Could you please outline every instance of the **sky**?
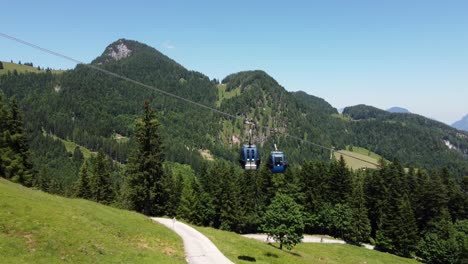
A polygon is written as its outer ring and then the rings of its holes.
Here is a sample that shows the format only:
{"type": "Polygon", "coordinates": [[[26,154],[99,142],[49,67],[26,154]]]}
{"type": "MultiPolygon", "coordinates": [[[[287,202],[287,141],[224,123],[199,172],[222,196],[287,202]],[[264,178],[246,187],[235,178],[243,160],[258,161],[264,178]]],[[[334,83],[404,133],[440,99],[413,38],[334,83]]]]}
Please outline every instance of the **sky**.
{"type": "MultiPolygon", "coordinates": [[[[324,99],[337,109],[362,103],[384,109],[399,105],[413,112],[450,124],[460,119],[468,113],[468,1],[397,0],[387,1],[334,0],[324,1],[186,1],[179,0],[167,1],[45,1],[10,1],[2,6],[0,32],[13,36],[87,63],[102,53],[107,45],[120,38],[136,40],[154,47],[189,69],[201,72],[211,78],[222,79],[232,73],[247,70],[264,70],[289,91],[301,90],[324,99]]],[[[30,62],[45,67],[68,69],[76,67],[74,63],[0,37],[0,60],[30,62]]]]}

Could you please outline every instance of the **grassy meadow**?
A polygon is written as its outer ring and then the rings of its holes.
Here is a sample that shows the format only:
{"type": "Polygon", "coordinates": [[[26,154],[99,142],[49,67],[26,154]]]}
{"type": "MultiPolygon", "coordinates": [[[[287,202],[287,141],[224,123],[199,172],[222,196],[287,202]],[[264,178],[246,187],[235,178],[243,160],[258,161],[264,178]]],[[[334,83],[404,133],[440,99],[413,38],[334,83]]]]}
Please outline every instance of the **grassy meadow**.
{"type": "MultiPolygon", "coordinates": [[[[45,70],[38,70],[37,67],[31,67],[31,66],[14,63],[8,62],[3,62],[2,60],[3,68],[5,69],[0,69],[0,76],[9,72],[13,73],[14,69],[15,70],[19,73],[24,73],[28,72],[33,73],[38,73],[45,72],[45,70]]],[[[58,74],[63,72],[63,70],[51,70],[52,73],[58,74]]]]}
{"type": "Polygon", "coordinates": [[[163,226],[153,222],[143,215],[102,205],[87,200],[65,198],[44,193],[40,191],[29,189],[0,178],[0,249],[1,263],[185,263],[185,259],[182,240],[179,236],[163,226]]]}
{"type": "Polygon", "coordinates": [[[268,244],[252,239],[246,238],[234,233],[203,227],[194,227],[209,238],[230,260],[236,263],[254,263],[259,264],[263,263],[280,264],[286,263],[291,264],[321,263],[334,264],[359,263],[376,264],[393,263],[391,264],[418,263],[417,261],[377,251],[367,249],[351,245],[336,244],[302,243],[294,247],[292,251],[284,250],[279,250],[279,244],[268,244]]]}

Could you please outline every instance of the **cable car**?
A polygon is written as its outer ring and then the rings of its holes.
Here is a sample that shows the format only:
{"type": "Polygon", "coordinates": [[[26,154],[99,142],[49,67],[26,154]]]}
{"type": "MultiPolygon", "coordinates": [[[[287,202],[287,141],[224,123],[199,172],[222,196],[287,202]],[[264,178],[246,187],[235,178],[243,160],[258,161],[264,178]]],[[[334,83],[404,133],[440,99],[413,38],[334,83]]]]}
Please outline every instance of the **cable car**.
{"type": "Polygon", "coordinates": [[[256,145],[248,144],[244,144],[240,151],[240,159],[239,161],[241,165],[244,170],[256,170],[260,167],[261,157],[260,153],[256,145]]]}
{"type": "Polygon", "coordinates": [[[273,174],[274,173],[284,173],[287,167],[287,165],[286,158],[283,152],[275,150],[270,153],[268,160],[267,166],[273,174]]]}
{"type": "Polygon", "coordinates": [[[274,137],[274,151],[271,151],[268,159],[267,166],[273,174],[274,173],[284,173],[287,167],[286,157],[285,156],[283,152],[278,150],[276,142],[276,140],[274,137]]]}
{"type": "Polygon", "coordinates": [[[241,165],[244,170],[256,170],[260,167],[261,157],[259,150],[256,146],[256,145],[251,143],[252,135],[252,128],[255,124],[252,122],[247,121],[246,124],[250,125],[249,134],[249,139],[248,144],[244,144],[240,150],[240,157],[239,161],[241,165]]]}

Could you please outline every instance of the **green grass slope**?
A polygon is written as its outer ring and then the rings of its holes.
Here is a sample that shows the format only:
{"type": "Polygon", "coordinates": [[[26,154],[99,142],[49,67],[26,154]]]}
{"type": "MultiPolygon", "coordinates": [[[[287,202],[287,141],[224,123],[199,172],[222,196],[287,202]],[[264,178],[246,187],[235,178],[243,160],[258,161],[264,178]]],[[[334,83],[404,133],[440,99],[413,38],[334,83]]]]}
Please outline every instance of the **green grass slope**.
{"type": "Polygon", "coordinates": [[[26,65],[22,65],[14,63],[6,62],[2,62],[3,64],[4,69],[1,69],[0,71],[0,75],[8,73],[8,71],[12,72],[15,70],[19,73],[32,72],[36,72],[34,73],[42,72],[35,67],[33,67],[26,65]]]}
{"type": "MultiPolygon", "coordinates": [[[[46,72],[46,71],[42,69],[40,70],[36,68],[38,67],[32,67],[28,65],[25,65],[8,62],[2,62],[3,64],[4,69],[0,69],[0,75],[9,73],[10,71],[12,74],[15,69],[18,73],[24,73],[28,72],[37,73],[46,72]]],[[[58,74],[63,72],[63,70],[51,70],[52,73],[58,74]]]]}
{"type": "Polygon", "coordinates": [[[342,156],[345,160],[347,165],[351,168],[355,170],[363,168],[368,168],[375,169],[378,167],[372,164],[378,164],[380,159],[382,158],[381,156],[364,148],[358,147],[353,147],[351,151],[348,146],[346,150],[340,150],[334,153],[335,158],[339,160],[342,155],[340,153],[346,154],[342,156]]]}
{"type": "Polygon", "coordinates": [[[69,199],[51,195],[38,191],[29,189],[0,178],[0,249],[1,263],[185,263],[182,239],[167,228],[153,222],[144,216],[136,213],[117,209],[80,199],[69,199]]]}
{"type": "Polygon", "coordinates": [[[418,263],[417,261],[396,256],[389,254],[349,245],[335,244],[303,243],[298,245],[291,251],[283,250],[279,250],[277,245],[271,245],[252,239],[245,238],[235,233],[218,230],[210,228],[194,227],[204,234],[232,261],[236,263],[276,263],[280,264],[287,263],[291,264],[295,263],[299,264],[306,263],[324,263],[331,264],[335,263],[339,264],[346,263],[374,263],[378,264],[389,263],[418,263]]]}

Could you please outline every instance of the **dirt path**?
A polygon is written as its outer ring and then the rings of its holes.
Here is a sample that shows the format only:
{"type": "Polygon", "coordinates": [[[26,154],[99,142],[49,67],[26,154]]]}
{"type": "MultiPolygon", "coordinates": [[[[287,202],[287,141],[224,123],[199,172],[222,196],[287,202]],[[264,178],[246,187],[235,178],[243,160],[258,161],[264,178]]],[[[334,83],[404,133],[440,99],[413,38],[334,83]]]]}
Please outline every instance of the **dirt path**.
{"type": "MultiPolygon", "coordinates": [[[[323,238],[321,236],[305,235],[302,241],[304,243],[331,243],[342,244],[346,244],[346,242],[342,240],[335,239],[323,238]]],[[[245,234],[244,237],[250,238],[265,242],[273,242],[273,241],[272,237],[267,239],[267,235],[265,234],[245,234]]],[[[374,249],[374,246],[366,244],[363,244],[364,247],[368,249],[374,249]]]]}
{"type": "Polygon", "coordinates": [[[183,239],[186,257],[187,262],[191,264],[232,264],[232,262],[220,252],[216,246],[205,236],[193,228],[183,223],[176,221],[172,219],[162,218],[150,218],[153,220],[160,223],[173,230],[183,239]]]}

